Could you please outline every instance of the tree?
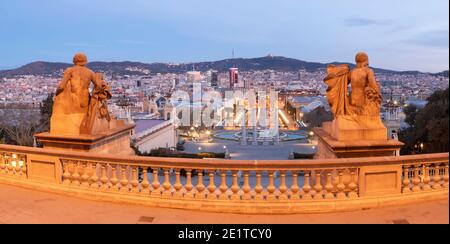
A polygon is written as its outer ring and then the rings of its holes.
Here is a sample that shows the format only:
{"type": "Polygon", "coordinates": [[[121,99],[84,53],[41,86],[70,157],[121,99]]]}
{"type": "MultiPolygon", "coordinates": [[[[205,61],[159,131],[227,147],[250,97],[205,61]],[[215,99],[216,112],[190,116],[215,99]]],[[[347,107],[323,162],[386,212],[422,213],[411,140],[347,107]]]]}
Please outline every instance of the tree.
{"type": "Polygon", "coordinates": [[[445,90],[439,90],[435,92],[427,99],[428,103],[424,108],[420,109],[412,105],[407,107],[404,111],[406,116],[405,121],[409,126],[408,128],[404,129],[399,132],[399,139],[406,144],[402,150],[402,154],[427,153],[444,152],[448,152],[449,142],[449,88],[445,90]]]}
{"type": "MultiPolygon", "coordinates": [[[[53,102],[54,93],[50,93],[45,100],[41,103],[40,108],[40,113],[41,117],[38,122],[33,121],[30,123],[23,123],[16,125],[0,125],[0,142],[5,143],[18,145],[23,146],[34,146],[34,134],[42,132],[49,130],[50,120],[52,112],[53,102]]],[[[26,121],[31,121],[33,118],[22,118],[26,121]]]]}
{"type": "Polygon", "coordinates": [[[49,131],[50,127],[50,121],[52,113],[53,106],[54,94],[53,93],[49,93],[46,99],[42,101],[42,102],[40,106],[40,115],[41,113],[40,123],[42,126],[42,128],[40,128],[44,131],[49,131]]]}
{"type": "Polygon", "coordinates": [[[33,124],[29,125],[27,125],[21,124],[23,125],[11,126],[3,126],[2,129],[6,134],[6,138],[5,139],[6,143],[11,144],[13,144],[23,146],[33,146],[34,142],[34,136],[33,136],[36,132],[36,128],[38,127],[33,124]]]}

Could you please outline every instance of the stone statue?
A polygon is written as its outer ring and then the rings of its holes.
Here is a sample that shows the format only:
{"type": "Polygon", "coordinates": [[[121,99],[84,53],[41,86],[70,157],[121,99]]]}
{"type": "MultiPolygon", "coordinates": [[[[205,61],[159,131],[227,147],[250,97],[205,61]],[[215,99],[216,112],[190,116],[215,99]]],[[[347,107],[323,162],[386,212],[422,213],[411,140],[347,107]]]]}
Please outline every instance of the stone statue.
{"type": "MultiPolygon", "coordinates": [[[[95,119],[103,119],[109,121],[109,115],[107,111],[106,99],[110,98],[109,88],[103,80],[101,75],[96,74],[85,66],[88,63],[86,55],[79,53],[74,56],[73,60],[74,66],[65,70],[63,78],[57,89],[53,107],[53,111],[51,119],[50,130],[50,134],[68,135],[92,134],[95,119]],[[89,90],[91,83],[94,84],[94,89],[93,98],[90,97],[89,90]]],[[[105,129],[105,126],[100,126],[105,129]]]]}
{"type": "Polygon", "coordinates": [[[356,67],[351,70],[347,64],[335,66],[330,64],[327,70],[328,75],[324,81],[328,85],[327,96],[333,114],[337,117],[343,115],[355,115],[378,116],[380,115],[381,95],[380,88],[375,78],[374,71],[368,67],[368,57],[366,53],[361,52],[356,55],[356,67]],[[348,84],[351,84],[351,91],[348,95],[348,84]]]}
{"type": "Polygon", "coordinates": [[[381,120],[380,111],[382,99],[380,87],[376,80],[375,75],[373,70],[369,68],[369,59],[367,53],[361,52],[356,55],[356,67],[350,71],[349,65],[329,65],[327,69],[327,76],[323,81],[328,85],[327,94],[327,98],[335,118],[329,130],[335,138],[339,138],[344,140],[363,139],[382,139],[386,138],[385,133],[386,129],[381,120]],[[349,83],[351,88],[349,93],[349,83]]]}

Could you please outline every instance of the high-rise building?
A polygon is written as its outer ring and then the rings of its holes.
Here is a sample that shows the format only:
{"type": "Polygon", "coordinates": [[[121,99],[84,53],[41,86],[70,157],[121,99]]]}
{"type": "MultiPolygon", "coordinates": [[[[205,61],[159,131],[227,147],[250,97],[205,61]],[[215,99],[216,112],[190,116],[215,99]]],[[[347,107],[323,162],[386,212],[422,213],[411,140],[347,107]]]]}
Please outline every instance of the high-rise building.
{"type": "Polygon", "coordinates": [[[198,71],[188,71],[187,74],[187,80],[189,83],[193,83],[201,81],[202,77],[201,78],[201,73],[198,71]]]}
{"type": "Polygon", "coordinates": [[[237,86],[239,81],[238,68],[231,68],[229,69],[230,83],[230,88],[233,88],[237,86]]]}
{"type": "Polygon", "coordinates": [[[219,74],[218,71],[213,70],[212,72],[211,70],[211,78],[210,83],[211,87],[217,88],[219,85],[219,77],[218,79],[219,74]]]}

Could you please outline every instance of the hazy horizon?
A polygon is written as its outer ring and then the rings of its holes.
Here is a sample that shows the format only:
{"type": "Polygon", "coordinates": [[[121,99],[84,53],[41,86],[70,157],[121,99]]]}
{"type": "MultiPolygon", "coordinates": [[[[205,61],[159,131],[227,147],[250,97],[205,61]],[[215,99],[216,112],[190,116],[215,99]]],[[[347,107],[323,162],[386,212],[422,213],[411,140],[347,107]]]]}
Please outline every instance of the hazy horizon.
{"type": "MultiPolygon", "coordinates": [[[[100,60],[89,60],[89,63],[94,62],[135,62],[147,64],[157,63],[172,64],[187,64],[205,62],[212,62],[225,60],[230,58],[222,58],[224,59],[211,60],[207,60],[191,62],[157,62],[159,61],[151,62],[147,62],[136,60],[112,60],[108,61],[100,60]]],[[[38,60],[27,63],[21,65],[9,67],[4,67],[0,66],[0,71],[13,70],[32,63],[37,62],[60,63],[72,64],[71,59],[64,61],[39,60],[38,60]]],[[[411,70],[413,69],[405,70],[398,70],[381,67],[375,67],[372,65],[370,65],[371,68],[375,68],[396,71],[403,72],[412,71],[416,71],[424,73],[439,73],[444,71],[448,71],[450,69],[445,69],[440,71],[432,72],[420,70],[411,70]]],[[[313,62],[325,64],[337,62],[344,62],[338,60],[330,62],[311,61],[295,58],[293,58],[302,61],[309,62],[313,62]]],[[[253,57],[235,57],[235,59],[241,58],[245,59],[260,58],[268,55],[263,56],[253,57]]],[[[354,64],[356,62],[345,62],[346,63],[350,63],[354,64]]],[[[293,57],[289,57],[281,56],[287,58],[291,58],[293,57]]],[[[275,56],[280,56],[279,54],[275,56]]]]}
{"type": "Polygon", "coordinates": [[[246,1],[230,0],[219,0],[215,1],[199,0],[182,1],[178,0],[141,0],[117,1],[97,0],[57,1],[8,0],[0,2],[0,26],[4,35],[0,42],[0,70],[11,69],[36,61],[62,62],[70,63],[73,53],[81,51],[87,53],[91,61],[134,61],[146,63],[160,62],[165,63],[187,63],[230,59],[234,48],[236,58],[244,57],[248,58],[259,57],[270,54],[312,62],[328,63],[333,62],[352,62],[357,51],[364,50],[369,54],[372,67],[402,71],[440,72],[449,69],[449,0],[424,1],[420,0],[398,1],[381,0],[372,2],[353,0],[342,1],[250,0],[246,1]]]}

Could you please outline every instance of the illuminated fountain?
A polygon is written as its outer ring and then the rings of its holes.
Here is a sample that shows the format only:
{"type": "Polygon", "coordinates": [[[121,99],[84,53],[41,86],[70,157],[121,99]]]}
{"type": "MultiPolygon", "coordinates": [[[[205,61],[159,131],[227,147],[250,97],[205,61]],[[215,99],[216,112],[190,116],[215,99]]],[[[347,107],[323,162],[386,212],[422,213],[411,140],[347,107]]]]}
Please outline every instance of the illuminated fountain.
{"type": "Polygon", "coordinates": [[[215,133],[214,137],[217,139],[239,141],[241,145],[271,145],[269,144],[277,145],[281,142],[285,141],[302,140],[307,139],[308,135],[303,132],[280,132],[279,126],[280,122],[287,125],[290,123],[287,117],[282,110],[279,109],[276,103],[268,109],[267,106],[256,106],[250,109],[247,103],[243,102],[234,117],[234,124],[240,126],[235,126],[235,128],[240,130],[232,130],[223,132],[215,133]],[[268,117],[268,111],[270,112],[268,117]]]}

